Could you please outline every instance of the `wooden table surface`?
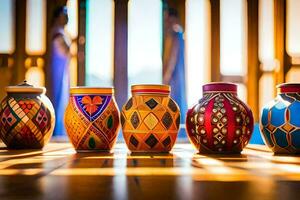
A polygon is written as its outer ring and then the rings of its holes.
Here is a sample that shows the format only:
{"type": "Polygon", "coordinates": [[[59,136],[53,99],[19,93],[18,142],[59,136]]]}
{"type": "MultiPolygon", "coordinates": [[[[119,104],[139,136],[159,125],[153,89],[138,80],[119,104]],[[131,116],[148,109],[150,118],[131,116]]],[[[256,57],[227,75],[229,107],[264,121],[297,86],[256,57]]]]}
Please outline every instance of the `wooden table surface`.
{"type": "Polygon", "coordinates": [[[300,157],[286,156],[275,156],[263,146],[248,145],[241,155],[225,155],[221,156],[211,155],[200,155],[188,144],[177,144],[169,154],[130,154],[126,148],[125,144],[117,144],[113,153],[76,153],[69,143],[50,143],[43,150],[35,151],[7,150],[4,146],[0,150],[0,199],[91,199],[217,199],[300,199],[300,157]]]}

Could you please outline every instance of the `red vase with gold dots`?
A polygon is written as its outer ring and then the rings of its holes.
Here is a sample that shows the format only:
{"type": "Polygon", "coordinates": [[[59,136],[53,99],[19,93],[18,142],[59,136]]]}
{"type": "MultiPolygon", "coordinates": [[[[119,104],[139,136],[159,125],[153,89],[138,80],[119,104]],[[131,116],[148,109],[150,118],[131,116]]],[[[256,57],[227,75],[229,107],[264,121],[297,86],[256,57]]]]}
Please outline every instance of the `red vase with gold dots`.
{"type": "Polygon", "coordinates": [[[253,129],[253,116],[249,107],[237,97],[237,85],[230,83],[211,83],[203,86],[203,97],[195,106],[188,110],[186,120],[186,127],[188,136],[191,142],[200,153],[240,153],[248,143],[251,137],[253,129]]]}

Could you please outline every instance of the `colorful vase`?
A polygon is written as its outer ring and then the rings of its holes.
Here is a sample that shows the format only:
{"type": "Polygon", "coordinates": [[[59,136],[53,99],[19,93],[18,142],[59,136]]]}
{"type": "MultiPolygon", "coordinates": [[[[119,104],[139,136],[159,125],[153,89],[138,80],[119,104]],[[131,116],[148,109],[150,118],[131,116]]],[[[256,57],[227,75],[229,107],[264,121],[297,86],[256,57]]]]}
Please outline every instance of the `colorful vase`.
{"type": "Polygon", "coordinates": [[[119,123],[119,111],[115,101],[113,88],[101,88],[79,87],[70,88],[70,97],[68,105],[65,112],[65,118],[64,118],[66,130],[70,140],[77,152],[88,151],[110,151],[115,145],[120,126],[119,123]]]}
{"type": "Polygon", "coordinates": [[[24,81],[23,83],[16,86],[10,86],[6,87],[7,96],[2,101],[0,107],[0,134],[2,141],[6,144],[8,148],[15,149],[40,149],[44,147],[44,145],[48,143],[52,135],[55,124],[55,116],[53,107],[49,99],[45,95],[46,89],[43,87],[34,87],[28,84],[24,81]]]}
{"type": "Polygon", "coordinates": [[[170,98],[170,86],[164,85],[133,85],[131,88],[132,96],[122,108],[121,119],[123,134],[126,143],[129,150],[133,152],[169,152],[172,148],[176,140],[179,128],[180,120],[180,111],[178,105],[170,98]]]}
{"type": "Polygon", "coordinates": [[[191,142],[200,153],[240,153],[248,143],[252,134],[253,128],[253,116],[250,108],[237,97],[237,85],[230,83],[211,83],[203,86],[203,97],[195,106],[188,110],[186,120],[186,127],[188,136],[191,142]]]}
{"type": "Polygon", "coordinates": [[[277,91],[278,93],[276,98],[263,107],[260,123],[260,128],[262,136],[265,142],[270,149],[275,153],[300,153],[300,119],[299,115],[300,111],[300,83],[296,84],[289,83],[285,83],[277,86],[277,91]]]}

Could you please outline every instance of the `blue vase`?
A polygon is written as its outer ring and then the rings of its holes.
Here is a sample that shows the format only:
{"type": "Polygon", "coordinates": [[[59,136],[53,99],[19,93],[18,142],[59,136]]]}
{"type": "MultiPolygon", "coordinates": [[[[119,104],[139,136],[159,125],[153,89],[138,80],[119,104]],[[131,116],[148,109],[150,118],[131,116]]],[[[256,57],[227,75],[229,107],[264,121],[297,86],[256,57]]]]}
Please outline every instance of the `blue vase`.
{"type": "Polygon", "coordinates": [[[275,153],[292,153],[290,154],[300,153],[300,84],[292,83],[286,83],[277,86],[277,92],[278,94],[276,98],[263,107],[260,123],[260,128],[262,136],[266,145],[275,153]]]}

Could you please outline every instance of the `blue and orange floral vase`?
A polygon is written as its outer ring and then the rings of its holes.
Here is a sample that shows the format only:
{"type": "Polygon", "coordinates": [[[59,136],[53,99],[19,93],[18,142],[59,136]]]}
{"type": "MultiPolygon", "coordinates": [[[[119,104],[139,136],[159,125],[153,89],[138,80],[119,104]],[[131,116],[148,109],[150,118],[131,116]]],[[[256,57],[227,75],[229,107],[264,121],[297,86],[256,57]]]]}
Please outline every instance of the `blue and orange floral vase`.
{"type": "Polygon", "coordinates": [[[277,86],[277,94],[276,98],[263,107],[260,122],[260,128],[262,136],[266,144],[274,153],[278,153],[291,154],[300,153],[300,92],[300,83],[285,83],[277,86]]]}
{"type": "Polygon", "coordinates": [[[77,152],[92,151],[111,151],[115,145],[120,126],[119,119],[119,111],[114,96],[114,88],[101,88],[79,87],[70,88],[70,97],[68,105],[65,112],[65,125],[69,138],[77,152]]]}

